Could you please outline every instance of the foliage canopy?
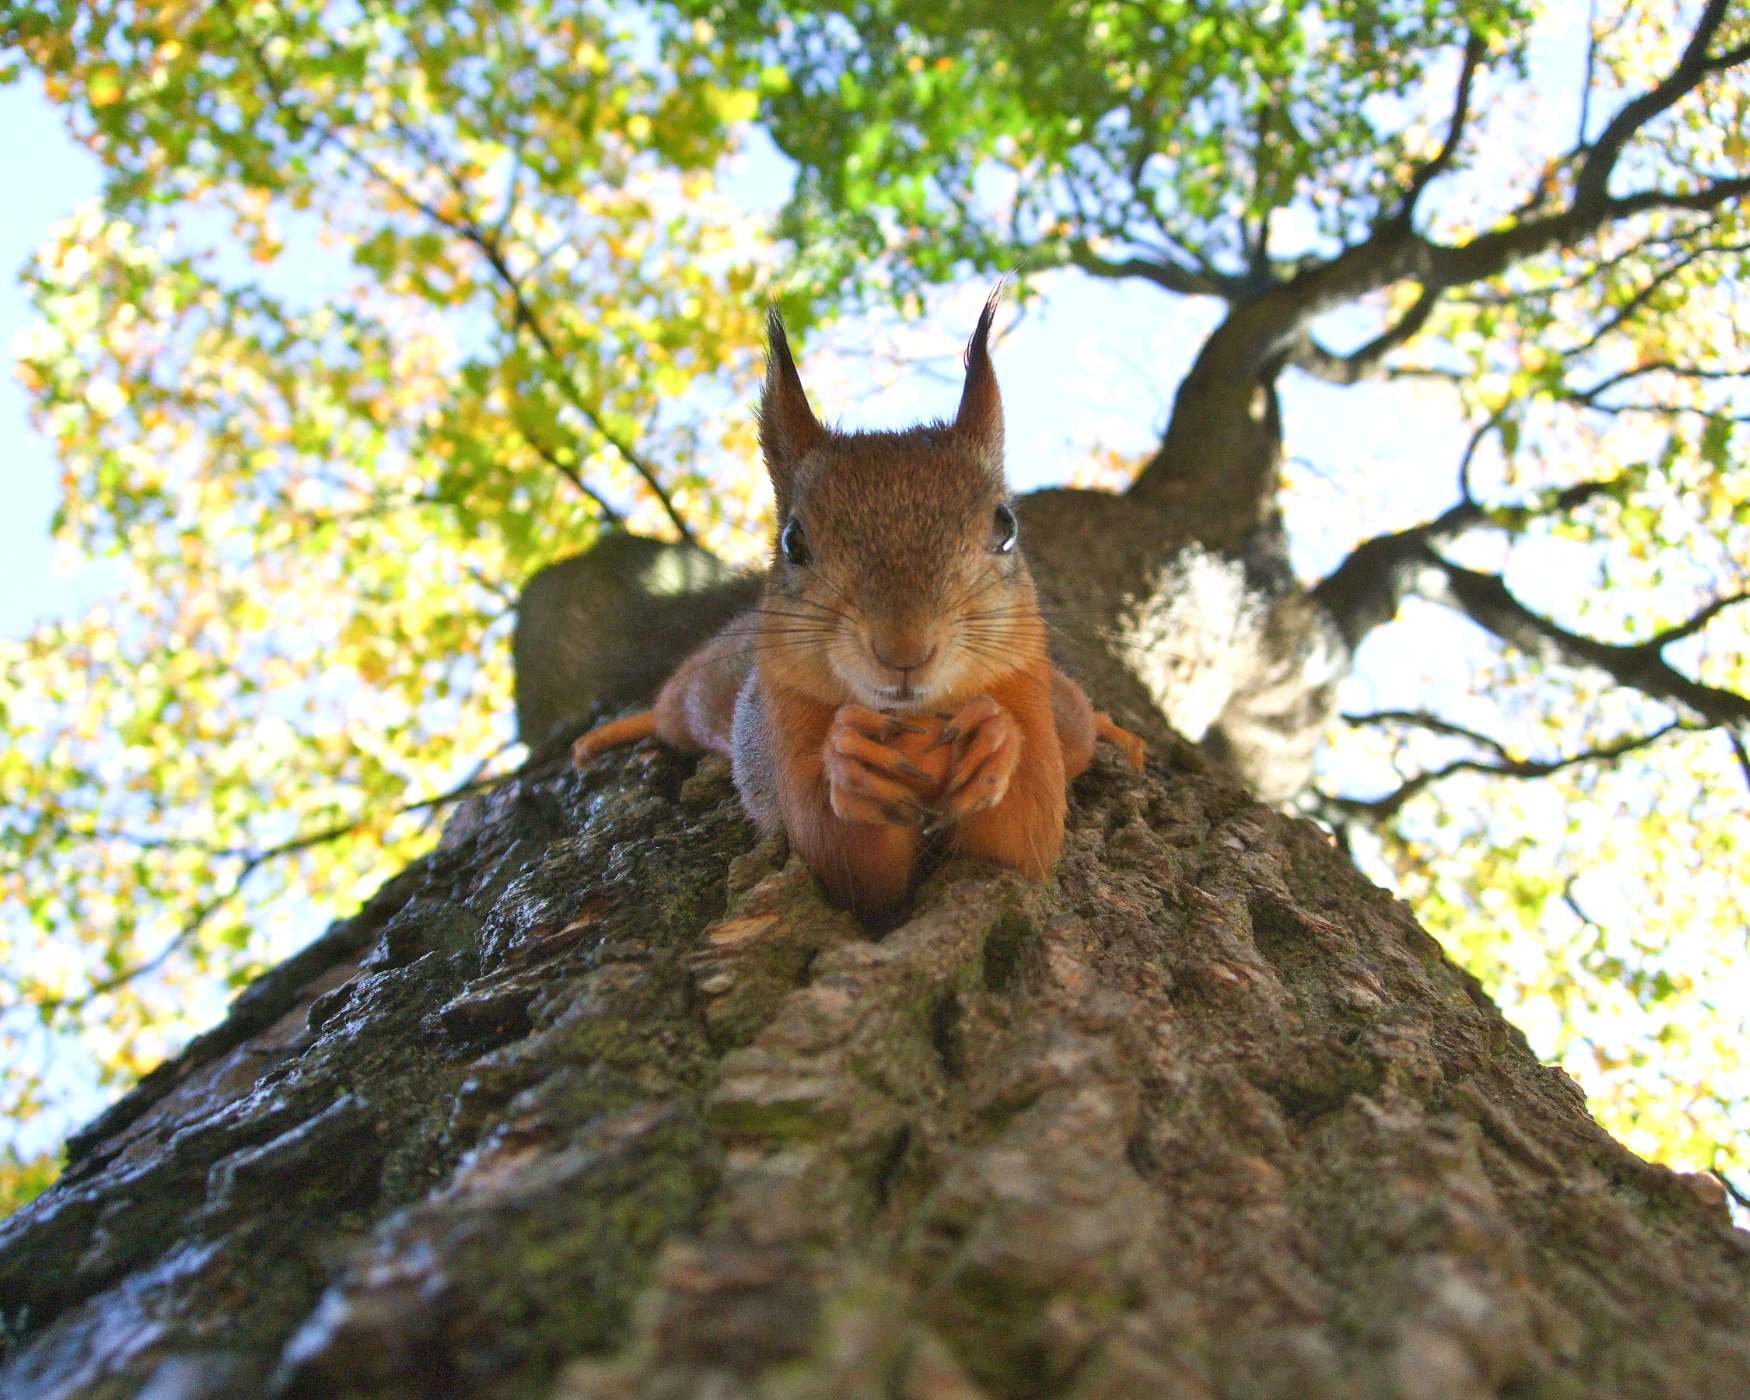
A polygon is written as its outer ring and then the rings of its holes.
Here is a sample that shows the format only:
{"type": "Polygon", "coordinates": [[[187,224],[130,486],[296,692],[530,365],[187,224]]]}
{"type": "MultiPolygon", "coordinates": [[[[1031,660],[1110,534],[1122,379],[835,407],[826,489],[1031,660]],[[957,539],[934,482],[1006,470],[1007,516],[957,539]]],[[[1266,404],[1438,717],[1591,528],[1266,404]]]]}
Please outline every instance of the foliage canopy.
{"type": "MultiPolygon", "coordinates": [[[[1745,968],[1742,828],[1750,684],[1742,594],[1750,574],[1750,473],[1744,454],[1750,20],[1720,4],[1599,3],[1581,32],[1525,3],[1329,3],[1311,6],[886,0],[605,7],[540,0],[345,4],[63,2],[12,19],[9,37],[106,172],[104,200],[63,225],[26,273],[40,313],[18,363],[65,468],[61,539],[114,562],[116,602],[3,646],[0,878],[8,907],[0,1047],[20,1067],[73,1034],[109,1075],[136,1073],[215,1011],[214,981],[235,984],[287,949],[262,910],[307,936],[309,912],[343,909],[427,840],[445,799],[507,763],[509,608],[522,578],[617,522],[748,555],[761,508],[746,416],[722,413],[749,385],[775,269],[797,319],[890,301],[911,312],[932,286],[1016,268],[1060,296],[1081,276],[1141,282],[1170,319],[1184,297],[1221,308],[1211,345],[1242,390],[1283,379],[1294,451],[1293,381],[1397,380],[1416,411],[1437,399],[1466,426],[1412,470],[1451,473],[1456,504],[1428,527],[1371,515],[1341,472],[1267,482],[1293,533],[1335,538],[1325,598],[1352,604],[1352,642],[1422,650],[1422,681],[1333,733],[1315,803],[1415,900],[1424,918],[1580,1071],[1631,1144],[1710,1167],[1749,1126],[1744,1007],[1720,991],[1745,968]],[[769,229],[737,202],[732,158],[757,126],[796,164],[795,195],[769,229]],[[1426,653],[1430,603],[1462,616],[1489,641],[1455,663],[1426,653]]],[[[28,1070],[0,1088],[14,1117],[43,1103],[28,1070]]]]}

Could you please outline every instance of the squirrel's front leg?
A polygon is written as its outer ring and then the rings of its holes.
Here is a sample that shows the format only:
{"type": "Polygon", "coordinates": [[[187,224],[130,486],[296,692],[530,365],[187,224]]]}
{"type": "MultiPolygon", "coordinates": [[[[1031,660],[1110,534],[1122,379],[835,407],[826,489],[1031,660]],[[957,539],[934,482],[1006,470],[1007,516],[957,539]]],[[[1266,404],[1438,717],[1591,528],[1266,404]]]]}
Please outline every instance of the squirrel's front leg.
{"type": "Polygon", "coordinates": [[[1050,678],[1024,671],[968,702],[942,732],[955,749],[939,810],[950,826],[949,847],[959,853],[994,860],[1038,880],[1046,877],[1061,850],[1067,801],[1064,761],[1055,723],[1050,678]]]}
{"type": "Polygon", "coordinates": [[[836,902],[867,918],[888,913],[902,905],[909,894],[922,839],[918,824],[924,811],[906,784],[916,769],[887,743],[906,723],[851,704],[832,709],[801,697],[769,692],[764,699],[772,711],[767,733],[780,752],[773,766],[778,806],[790,842],[836,902]]]}

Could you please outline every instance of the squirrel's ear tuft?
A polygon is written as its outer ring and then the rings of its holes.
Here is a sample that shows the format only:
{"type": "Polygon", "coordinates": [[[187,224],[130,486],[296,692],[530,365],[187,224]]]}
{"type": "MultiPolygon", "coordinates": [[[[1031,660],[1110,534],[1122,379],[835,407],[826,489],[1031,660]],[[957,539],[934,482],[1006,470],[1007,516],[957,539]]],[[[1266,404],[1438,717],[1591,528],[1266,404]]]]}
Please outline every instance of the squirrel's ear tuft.
{"type": "Polygon", "coordinates": [[[1000,468],[1003,454],[1003,416],[1000,394],[989,354],[988,339],[995,313],[1006,284],[999,281],[988,297],[965,353],[965,379],[962,396],[954,425],[955,432],[969,442],[989,463],[1000,468]]]}
{"type": "Polygon", "coordinates": [[[813,415],[795,365],[779,310],[774,304],[768,311],[768,346],[766,376],[758,415],[760,444],[767,469],[774,485],[780,519],[787,515],[796,466],[825,438],[825,431],[813,415]]]}

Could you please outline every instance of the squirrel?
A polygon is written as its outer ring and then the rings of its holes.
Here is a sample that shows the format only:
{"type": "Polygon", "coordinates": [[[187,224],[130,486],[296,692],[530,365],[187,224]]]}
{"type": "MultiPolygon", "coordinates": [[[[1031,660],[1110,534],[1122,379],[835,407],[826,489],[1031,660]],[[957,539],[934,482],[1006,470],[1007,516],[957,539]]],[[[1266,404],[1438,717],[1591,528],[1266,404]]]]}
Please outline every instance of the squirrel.
{"type": "Polygon", "coordinates": [[[784,831],[833,900],[867,920],[889,916],[905,904],[928,840],[938,834],[947,848],[1045,879],[1062,848],[1068,783],[1090,766],[1097,737],[1110,739],[1140,769],[1144,742],[1092,707],[1081,687],[1053,664],[1004,475],[1002,405],[987,343],[1001,288],[987,300],[965,354],[965,380],[956,418],[896,431],[843,431],[822,426],[809,405],[776,307],[769,314],[766,376],[758,416],[761,451],[774,489],[779,527],[760,605],[741,614],[681,663],[659,690],[652,709],[598,726],[576,740],[571,756],[579,768],[606,749],[654,735],[679,751],[715,751],[729,758],[743,807],[764,832],[784,831]]]}

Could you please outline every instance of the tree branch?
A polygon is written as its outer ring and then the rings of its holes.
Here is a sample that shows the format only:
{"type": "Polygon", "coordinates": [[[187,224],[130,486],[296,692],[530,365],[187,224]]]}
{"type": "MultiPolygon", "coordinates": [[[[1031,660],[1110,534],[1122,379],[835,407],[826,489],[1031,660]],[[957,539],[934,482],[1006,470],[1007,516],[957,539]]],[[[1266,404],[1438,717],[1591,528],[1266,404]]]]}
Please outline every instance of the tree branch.
{"type": "MultiPolygon", "coordinates": [[[[1692,191],[1645,190],[1612,198],[1607,184],[1628,141],[1650,121],[1683,98],[1709,73],[1736,59],[1737,50],[1710,61],[1705,53],[1726,9],[1726,0],[1709,0],[1681,60],[1657,85],[1623,105],[1593,144],[1577,153],[1582,161],[1573,197],[1566,207],[1453,245],[1437,244],[1419,235],[1399,217],[1382,223],[1363,241],[1330,260],[1313,264],[1237,309],[1227,324],[1247,347],[1238,367],[1251,373],[1284,349],[1295,349],[1306,326],[1321,313],[1408,278],[1421,282],[1424,298],[1498,274],[1514,262],[1552,247],[1577,245],[1610,221],[1655,209],[1711,211],[1750,193],[1750,176],[1717,180],[1692,191]]],[[[1309,352],[1311,367],[1342,372],[1309,352]]]]}
{"type": "Polygon", "coordinates": [[[1085,241],[1070,244],[1067,257],[1073,266],[1092,275],[1113,280],[1135,277],[1150,281],[1168,291],[1189,296],[1210,296],[1230,299],[1238,293],[1237,284],[1229,279],[1164,262],[1136,257],[1109,259],[1094,253],[1085,241]]]}
{"type": "Polygon", "coordinates": [[[1406,230],[1411,226],[1416,206],[1425,190],[1449,167],[1456,153],[1466,127],[1473,83],[1486,52],[1486,46],[1480,36],[1473,32],[1467,36],[1459,78],[1446,138],[1437,154],[1413,175],[1395,218],[1406,230]]]}
{"type": "Polygon", "coordinates": [[[1709,381],[1743,378],[1750,378],[1750,365],[1740,369],[1709,369],[1683,366],[1671,361],[1653,361],[1609,376],[1587,389],[1574,391],[1567,396],[1576,402],[1590,405],[1603,393],[1624,383],[1648,374],[1665,373],[1681,378],[1709,381]]]}
{"type": "MultiPolygon", "coordinates": [[[[1509,292],[1469,291],[1462,299],[1465,304],[1480,306],[1505,306],[1534,301],[1546,304],[1554,298],[1598,283],[1602,276],[1654,248],[1668,249],[1666,256],[1691,249],[1695,240],[1721,229],[1725,219],[1719,212],[1681,229],[1662,228],[1643,232],[1609,255],[1598,258],[1585,266],[1545,284],[1509,292]]],[[[1734,242],[1708,244],[1692,250],[1704,255],[1745,251],[1747,244],[1734,242]]]]}
{"type": "MultiPolygon", "coordinates": [[[[249,877],[272,860],[323,845],[359,831],[363,819],[331,825],[264,848],[203,847],[213,859],[240,859],[241,865],[228,888],[203,901],[168,940],[150,956],[92,984],[75,997],[22,997],[6,1010],[31,1006],[39,1015],[82,1010],[96,1000],[154,972],[194,938],[215,913],[239,894],[249,877]]],[[[495,753],[476,766],[469,778],[448,791],[396,807],[392,817],[437,808],[498,786],[515,774],[481,778],[477,775],[495,753]]],[[[120,839],[145,849],[202,847],[203,843],[173,838],[135,838],[122,833],[107,833],[109,839],[120,839]]]]}
{"type": "Polygon", "coordinates": [[[1694,732],[1696,727],[1673,721],[1655,730],[1611,744],[1550,760],[1501,760],[1493,762],[1468,758],[1458,759],[1417,774],[1389,793],[1377,799],[1362,799],[1326,794],[1323,800],[1345,811],[1374,820],[1382,820],[1393,816],[1411,799],[1436,782],[1462,772],[1474,772],[1488,776],[1532,779],[1546,777],[1565,769],[1586,764],[1609,762],[1650,746],[1675,731],[1694,732]]]}
{"type": "Polygon", "coordinates": [[[1340,717],[1353,727],[1405,724],[1412,725],[1449,737],[1460,738],[1487,748],[1505,762],[1512,762],[1506,747],[1493,738],[1425,711],[1391,709],[1359,714],[1344,714],[1340,717]]]}
{"type": "Polygon", "coordinates": [[[1575,142],[1577,146],[1583,146],[1586,142],[1590,119],[1591,98],[1596,75],[1599,40],[1597,21],[1597,0],[1588,0],[1587,21],[1587,42],[1578,126],[1575,142]]]}
{"type": "Polygon", "coordinates": [[[1412,338],[1426,323],[1440,298],[1440,291],[1425,286],[1417,299],[1399,320],[1372,340],[1350,354],[1339,355],[1324,349],[1308,332],[1301,335],[1290,358],[1290,363],[1324,381],[1347,386],[1378,375],[1385,356],[1412,338]]]}
{"type": "Polygon", "coordinates": [[[624,527],[624,516],[617,510],[599,493],[589,486],[576,467],[561,461],[556,451],[540,440],[520,423],[515,423],[517,432],[531,448],[551,466],[574,485],[576,489],[595,504],[604,520],[617,527],[624,527]]]}
{"type": "Polygon", "coordinates": [[[1738,763],[1747,787],[1750,788],[1750,750],[1737,729],[1728,728],[1725,732],[1730,746],[1738,763]]]}
{"type": "Polygon", "coordinates": [[[1675,642],[1696,634],[1717,614],[1732,606],[1750,599],[1750,591],[1715,598],[1686,621],[1663,630],[1638,645],[1645,649],[1660,650],[1675,642]]]}
{"type": "Polygon", "coordinates": [[[1678,414],[1690,414],[1710,420],[1721,419],[1731,422],[1750,422],[1750,412],[1738,413],[1724,413],[1716,409],[1693,405],[1646,402],[1605,404],[1593,403],[1588,406],[1592,411],[1613,416],[1633,414],[1647,414],[1667,417],[1678,414]]]}
{"type": "MultiPolygon", "coordinates": [[[[682,539],[694,543],[694,536],[650,464],[607,425],[599,410],[587,402],[548,332],[527,299],[521,283],[509,267],[498,238],[472,219],[448,215],[404,184],[348,142],[338,130],[294,101],[258,46],[244,31],[231,0],[220,0],[233,31],[261,77],[276,108],[316,136],[318,144],[335,149],[346,163],[356,166],[430,220],[476,248],[500,284],[512,310],[513,326],[528,332],[546,356],[562,392],[597,433],[621,456],[652,492],[682,539]]],[[[465,200],[466,192],[441,160],[433,163],[465,200]]]]}
{"type": "Polygon", "coordinates": [[[1675,104],[1713,70],[1706,53],[1729,8],[1729,0],[1708,0],[1677,65],[1654,87],[1626,103],[1607,124],[1597,140],[1583,149],[1583,163],[1576,181],[1573,207],[1580,210],[1603,209],[1612,203],[1607,196],[1607,184],[1628,141],[1649,122],[1675,104]]]}
{"type": "Polygon", "coordinates": [[[1640,288],[1624,303],[1601,321],[1584,340],[1556,352],[1565,357],[1576,357],[1596,348],[1605,338],[1631,321],[1663,287],[1694,263],[1713,249],[1695,248],[1683,250],[1679,256],[1665,260],[1653,273],[1646,285],[1640,288]]]}
{"type": "MultiPolygon", "coordinates": [[[[1750,726],[1750,697],[1693,681],[1663,660],[1662,647],[1668,643],[1659,636],[1642,643],[1614,644],[1577,634],[1526,607],[1513,596],[1502,579],[1459,567],[1425,548],[1425,567],[1417,571],[1411,587],[1421,596],[1461,612],[1501,640],[1540,661],[1601,673],[1613,682],[1683,707],[1715,726],[1750,726]]],[[[1676,631],[1682,636],[1702,624],[1692,621],[1676,631]]],[[[1720,605],[1708,605],[1716,613],[1720,605]]]]}
{"type": "MultiPolygon", "coordinates": [[[[1468,497],[1430,522],[1363,542],[1329,575],[1312,589],[1312,598],[1330,614],[1352,649],[1368,632],[1394,618],[1404,596],[1413,591],[1417,575],[1438,559],[1432,548],[1463,529],[1485,522],[1489,509],[1468,497]]],[[[1542,512],[1572,510],[1611,488],[1611,481],[1582,482],[1559,491],[1534,508],[1542,512]]],[[[1474,433],[1464,459],[1467,466],[1476,445],[1495,422],[1493,417],[1474,433]]]]}
{"type": "Polygon", "coordinates": [[[696,544],[693,533],[659,480],[655,470],[632,446],[609,428],[599,410],[587,402],[574,380],[563,368],[564,363],[547,331],[529,304],[519,281],[510,270],[499,245],[487,235],[477,232],[463,234],[476,244],[502,282],[512,302],[514,319],[530,333],[554,367],[561,390],[576,409],[645,483],[655,496],[682,540],[696,544]]]}

